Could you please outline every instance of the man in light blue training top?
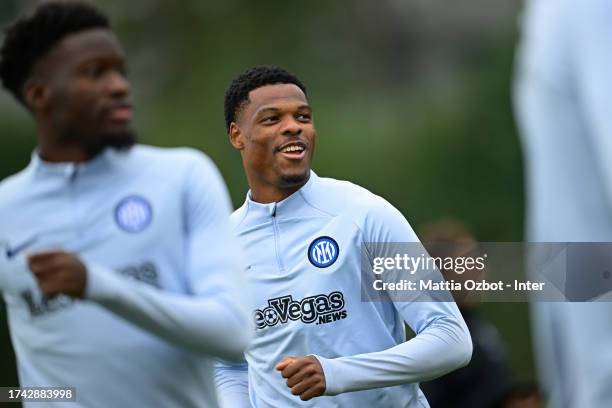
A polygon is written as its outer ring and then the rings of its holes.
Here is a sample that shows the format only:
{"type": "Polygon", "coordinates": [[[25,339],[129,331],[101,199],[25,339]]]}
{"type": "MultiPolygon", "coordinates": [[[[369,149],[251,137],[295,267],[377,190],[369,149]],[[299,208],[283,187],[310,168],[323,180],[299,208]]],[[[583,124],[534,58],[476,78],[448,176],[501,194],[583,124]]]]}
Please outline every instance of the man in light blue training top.
{"type": "Polygon", "coordinates": [[[418,387],[419,381],[432,379],[469,363],[472,347],[469,332],[454,302],[367,302],[361,300],[361,268],[362,244],[366,245],[369,261],[380,255],[373,243],[418,242],[418,238],[404,217],[385,200],[351,183],[317,176],[310,168],[315,145],[315,129],[304,86],[296,77],[278,67],[262,66],[250,69],[232,82],[225,96],[225,117],[231,143],[240,152],[250,188],[244,205],[233,214],[233,224],[246,251],[249,263],[248,273],[256,292],[255,339],[247,349],[245,365],[218,363],[216,377],[218,391],[224,407],[276,407],[299,406],[334,407],[423,407],[429,405],[418,387]],[[406,343],[404,322],[414,330],[416,337],[406,343]]]}
{"type": "Polygon", "coordinates": [[[0,288],[7,305],[10,329],[22,387],[72,387],[77,402],[53,403],[52,407],[217,407],[212,357],[240,358],[250,338],[250,309],[241,288],[243,266],[239,260],[229,221],[230,207],[227,190],[215,165],[204,155],[191,149],[159,149],[135,144],[130,125],[132,114],[123,52],[104,15],[86,4],[46,3],[32,15],[20,19],[9,28],[1,50],[0,75],[3,85],[33,114],[39,146],[26,169],[0,183],[0,288]]]}
{"type": "Polygon", "coordinates": [[[555,274],[569,273],[563,283],[570,302],[535,302],[531,304],[532,330],[540,382],[550,408],[612,407],[612,304],[605,300],[610,288],[608,248],[601,261],[591,252],[604,243],[607,248],[612,241],[612,2],[608,0],[528,0],[522,15],[522,32],[520,46],[517,50],[514,96],[516,116],[524,151],[527,207],[526,240],[532,242],[553,242],[569,243],[592,254],[583,255],[575,268],[569,262],[562,267],[552,269],[555,274]],[[572,296],[573,291],[581,292],[585,288],[580,297],[572,296]]]}

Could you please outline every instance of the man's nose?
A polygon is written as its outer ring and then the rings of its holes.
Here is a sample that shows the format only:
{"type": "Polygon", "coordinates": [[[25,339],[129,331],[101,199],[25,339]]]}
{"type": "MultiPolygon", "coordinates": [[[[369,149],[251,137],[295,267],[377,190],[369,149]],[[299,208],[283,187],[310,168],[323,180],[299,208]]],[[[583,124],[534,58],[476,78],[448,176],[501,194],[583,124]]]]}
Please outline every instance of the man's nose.
{"type": "Polygon", "coordinates": [[[298,135],[302,133],[302,126],[295,118],[291,117],[291,118],[286,119],[283,121],[283,125],[281,129],[281,134],[287,136],[293,136],[298,135]]]}
{"type": "Polygon", "coordinates": [[[121,97],[129,95],[130,86],[128,81],[124,74],[120,72],[116,71],[109,74],[108,85],[109,92],[116,97],[121,97]]]}

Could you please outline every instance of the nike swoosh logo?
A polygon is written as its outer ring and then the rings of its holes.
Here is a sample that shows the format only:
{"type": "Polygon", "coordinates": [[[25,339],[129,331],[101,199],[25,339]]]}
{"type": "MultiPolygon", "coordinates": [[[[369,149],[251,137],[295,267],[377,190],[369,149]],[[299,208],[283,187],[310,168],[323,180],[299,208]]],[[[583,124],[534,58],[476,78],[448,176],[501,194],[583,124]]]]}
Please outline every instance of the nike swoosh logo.
{"type": "Polygon", "coordinates": [[[7,247],[6,250],[6,255],[8,259],[10,259],[14,257],[37,241],[38,237],[34,236],[13,248],[12,249],[7,247]]]}

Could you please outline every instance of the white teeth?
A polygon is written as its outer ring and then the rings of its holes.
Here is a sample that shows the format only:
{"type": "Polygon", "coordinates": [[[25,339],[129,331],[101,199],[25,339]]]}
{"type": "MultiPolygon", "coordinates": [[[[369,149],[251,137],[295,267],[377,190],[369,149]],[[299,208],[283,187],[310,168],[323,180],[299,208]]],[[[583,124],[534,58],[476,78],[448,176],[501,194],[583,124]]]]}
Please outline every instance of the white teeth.
{"type": "Polygon", "coordinates": [[[289,152],[302,151],[305,149],[301,146],[293,145],[289,146],[288,146],[282,149],[282,152],[289,152]]]}

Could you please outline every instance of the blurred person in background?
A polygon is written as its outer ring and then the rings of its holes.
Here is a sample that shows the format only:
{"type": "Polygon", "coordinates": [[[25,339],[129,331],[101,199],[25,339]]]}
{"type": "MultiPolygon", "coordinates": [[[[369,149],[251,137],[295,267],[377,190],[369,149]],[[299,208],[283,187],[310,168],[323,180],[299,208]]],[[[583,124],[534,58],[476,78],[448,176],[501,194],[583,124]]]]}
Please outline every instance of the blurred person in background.
{"type": "MultiPolygon", "coordinates": [[[[515,109],[523,144],[527,180],[527,240],[533,242],[612,242],[612,122],[610,118],[612,99],[612,2],[608,0],[531,0],[526,2],[522,23],[522,39],[517,53],[515,85],[515,109]]],[[[555,303],[535,302],[531,306],[535,351],[541,383],[550,407],[599,408],[612,407],[612,306],[608,303],[555,303]]],[[[602,273],[582,268],[582,279],[590,279],[592,273],[602,273]]]]}
{"type": "Polygon", "coordinates": [[[192,149],[162,149],[135,144],[135,135],[131,128],[132,109],[124,53],[104,14],[86,4],[71,2],[49,2],[11,24],[0,51],[0,77],[5,88],[31,113],[35,123],[38,146],[27,168],[0,183],[0,289],[6,302],[11,335],[17,361],[21,387],[74,387],[77,402],[59,406],[100,407],[213,407],[217,405],[211,356],[240,357],[250,338],[250,314],[243,288],[241,257],[229,224],[230,202],[223,180],[210,158],[192,149]]]}
{"type": "MultiPolygon", "coordinates": [[[[475,292],[465,291],[451,291],[470,331],[473,344],[473,355],[469,365],[432,381],[422,382],[421,387],[432,408],[508,408],[512,407],[535,408],[540,406],[541,401],[535,386],[527,383],[519,384],[514,382],[508,360],[508,350],[497,328],[479,313],[480,305],[475,292]]],[[[469,228],[461,220],[446,218],[426,224],[421,230],[419,236],[431,257],[450,258],[477,256],[479,245],[469,228]]],[[[464,282],[469,279],[477,281],[484,279],[487,271],[475,268],[460,272],[443,269],[444,279],[464,282]]]]}
{"type": "Polygon", "coordinates": [[[383,301],[363,301],[362,296],[362,250],[367,252],[369,262],[386,254],[379,243],[389,247],[394,243],[418,242],[418,238],[405,218],[387,201],[352,183],[319,177],[311,169],[316,137],[312,111],[303,82],[288,72],[275,66],[260,66],[248,70],[232,81],[225,96],[225,121],[231,144],[240,153],[250,189],[243,206],[233,213],[232,220],[250,261],[249,276],[253,283],[258,308],[254,313],[257,334],[246,352],[246,365],[218,364],[216,377],[217,387],[225,407],[420,407],[429,406],[418,386],[418,382],[436,377],[468,364],[471,354],[470,334],[448,291],[443,298],[425,291],[416,291],[416,301],[402,301],[386,290],[383,301]],[[415,331],[416,337],[406,342],[405,322],[415,331]]]}

